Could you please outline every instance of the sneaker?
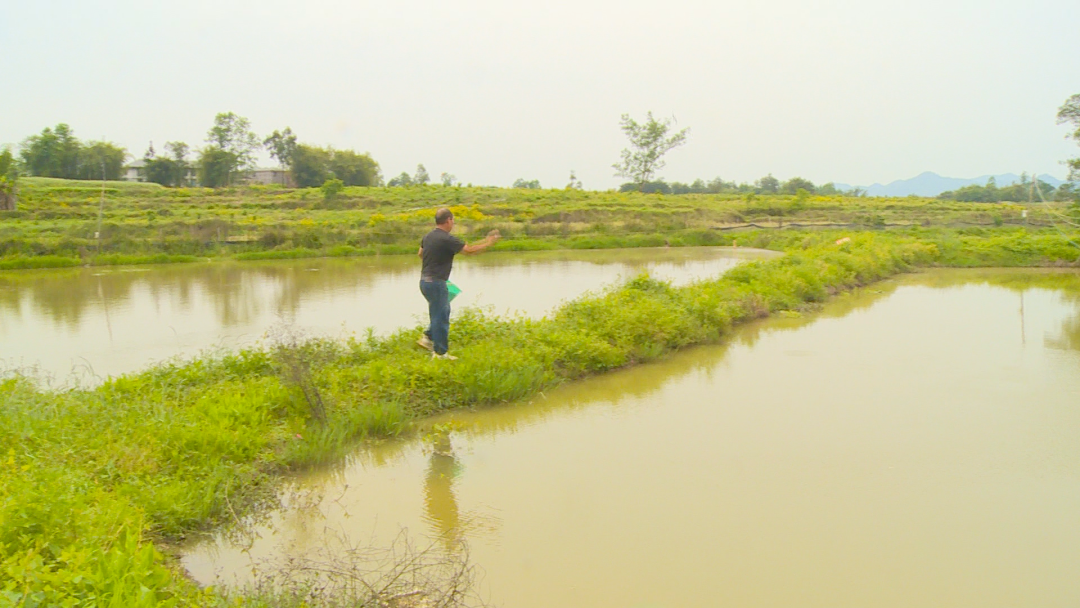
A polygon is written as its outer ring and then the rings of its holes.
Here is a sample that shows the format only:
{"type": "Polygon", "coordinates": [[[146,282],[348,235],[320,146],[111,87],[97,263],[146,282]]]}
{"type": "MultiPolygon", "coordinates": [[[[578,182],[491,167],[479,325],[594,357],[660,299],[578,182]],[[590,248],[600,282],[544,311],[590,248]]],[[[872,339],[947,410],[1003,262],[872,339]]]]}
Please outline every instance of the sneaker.
{"type": "Polygon", "coordinates": [[[440,355],[439,353],[432,352],[432,359],[457,360],[457,357],[446,353],[440,355]]]}
{"type": "Polygon", "coordinates": [[[426,335],[422,335],[417,341],[417,345],[429,351],[433,350],[433,343],[431,339],[426,335]]]}

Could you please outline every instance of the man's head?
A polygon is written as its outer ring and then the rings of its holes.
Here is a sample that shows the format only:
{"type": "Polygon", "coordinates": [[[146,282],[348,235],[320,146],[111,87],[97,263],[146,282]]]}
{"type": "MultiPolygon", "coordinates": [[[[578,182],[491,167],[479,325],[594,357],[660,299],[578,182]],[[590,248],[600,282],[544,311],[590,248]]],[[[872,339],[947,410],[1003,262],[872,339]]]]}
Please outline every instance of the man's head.
{"type": "Polygon", "coordinates": [[[453,222],[453,213],[447,208],[439,208],[435,215],[435,221],[438,227],[448,231],[452,228],[453,222]]]}

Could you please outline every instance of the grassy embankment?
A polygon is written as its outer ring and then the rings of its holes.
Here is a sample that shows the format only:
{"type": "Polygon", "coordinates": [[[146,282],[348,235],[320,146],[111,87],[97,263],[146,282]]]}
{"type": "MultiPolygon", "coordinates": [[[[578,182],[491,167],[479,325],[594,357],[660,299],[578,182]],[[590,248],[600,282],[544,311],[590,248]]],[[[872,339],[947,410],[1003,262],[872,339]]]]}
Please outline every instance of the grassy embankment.
{"type": "Polygon", "coordinates": [[[338,457],[360,437],[401,433],[414,420],[442,410],[518,400],[560,382],[659,357],[673,349],[720,339],[734,324],[774,312],[813,306],[835,292],[877,280],[918,265],[1040,265],[1075,262],[1079,251],[1060,237],[1008,229],[980,235],[933,229],[921,235],[854,233],[851,243],[833,245],[838,233],[777,231],[747,235],[761,244],[788,251],[783,258],[743,265],[714,280],[676,288],[646,278],[570,303],[546,320],[503,320],[467,313],[453,325],[456,362],[427,360],[412,344],[417,330],[403,331],[384,339],[342,343],[318,341],[275,352],[245,351],[218,359],[160,367],[113,380],[95,389],[48,393],[17,377],[0,382],[0,439],[8,449],[0,460],[0,605],[127,605],[214,604],[220,598],[189,583],[157,548],[194,530],[226,522],[268,498],[275,475],[287,469],[338,457]]]}
{"type": "Polygon", "coordinates": [[[1025,221],[1020,204],[963,203],[911,197],[895,199],[823,197],[708,195],[663,196],[632,193],[444,187],[386,188],[349,188],[330,201],[317,189],[293,190],[274,187],[250,187],[230,189],[165,188],[152,184],[107,182],[102,206],[100,183],[29,177],[21,181],[21,200],[17,211],[0,212],[0,269],[197,261],[208,258],[260,259],[412,252],[432,223],[432,209],[452,205],[459,216],[459,232],[467,238],[497,227],[504,236],[499,249],[603,248],[665,245],[729,245],[746,228],[792,227],[894,229],[1022,226],[1050,226],[1050,217],[1036,204],[1025,221]]]}

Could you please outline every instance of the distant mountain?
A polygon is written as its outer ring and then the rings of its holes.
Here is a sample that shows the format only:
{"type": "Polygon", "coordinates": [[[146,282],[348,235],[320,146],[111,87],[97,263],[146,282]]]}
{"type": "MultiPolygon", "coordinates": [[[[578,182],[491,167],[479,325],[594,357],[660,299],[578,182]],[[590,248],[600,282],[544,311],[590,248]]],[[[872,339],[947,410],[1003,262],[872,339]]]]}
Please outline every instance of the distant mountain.
{"type": "MultiPolygon", "coordinates": [[[[1007,186],[1021,181],[1020,176],[1012,173],[991,176],[985,175],[974,178],[957,178],[943,177],[932,172],[924,172],[913,178],[902,180],[897,180],[884,185],[876,183],[870,186],[858,186],[866,191],[868,196],[891,196],[895,197],[911,195],[933,197],[947,191],[953,190],[970,185],[985,185],[992,176],[996,180],[997,186],[1007,186]]],[[[1048,174],[1038,175],[1038,180],[1056,187],[1061,185],[1063,181],[1048,174]]],[[[853,186],[836,183],[836,188],[849,191],[853,186]]]]}

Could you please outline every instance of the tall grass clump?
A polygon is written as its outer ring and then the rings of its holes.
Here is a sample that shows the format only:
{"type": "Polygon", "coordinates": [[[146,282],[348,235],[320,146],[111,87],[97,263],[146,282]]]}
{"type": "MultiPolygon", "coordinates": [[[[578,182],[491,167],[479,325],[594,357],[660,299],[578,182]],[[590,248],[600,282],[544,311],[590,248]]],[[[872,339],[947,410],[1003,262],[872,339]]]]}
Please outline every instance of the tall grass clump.
{"type": "MultiPolygon", "coordinates": [[[[419,328],[343,342],[287,341],[279,346],[162,365],[108,381],[96,388],[46,392],[18,375],[0,381],[0,501],[0,605],[184,605],[217,603],[212,590],[198,590],[159,549],[197,530],[234,521],[272,499],[275,475],[289,469],[338,457],[364,436],[400,434],[416,418],[449,409],[515,401],[569,380],[653,359],[688,345],[719,340],[738,323],[780,311],[813,307],[833,294],[916,267],[980,254],[979,241],[920,238],[916,236],[858,233],[839,243],[836,234],[792,232],[761,237],[789,253],[776,259],[746,263],[721,276],[678,288],[644,275],[573,301],[543,319],[497,318],[469,310],[455,319],[451,340],[458,361],[432,360],[414,346],[419,328]]],[[[1047,256],[1069,253],[1054,243],[1017,241],[1047,256]]]]}

